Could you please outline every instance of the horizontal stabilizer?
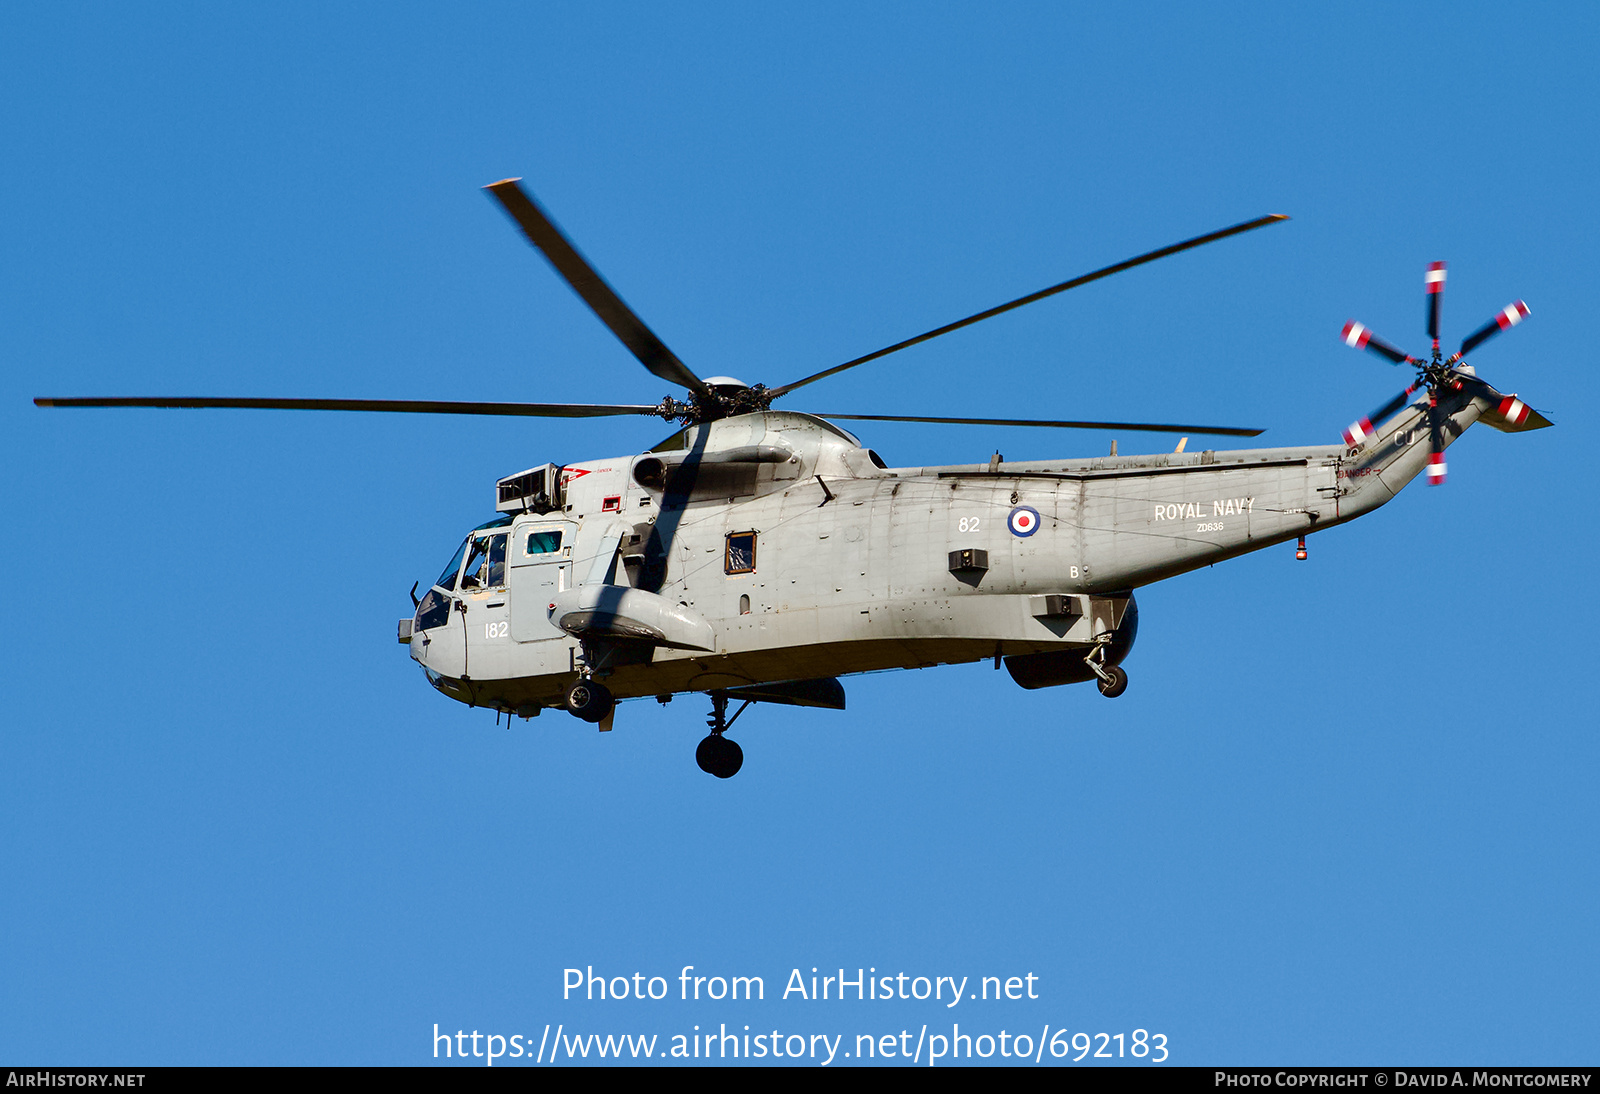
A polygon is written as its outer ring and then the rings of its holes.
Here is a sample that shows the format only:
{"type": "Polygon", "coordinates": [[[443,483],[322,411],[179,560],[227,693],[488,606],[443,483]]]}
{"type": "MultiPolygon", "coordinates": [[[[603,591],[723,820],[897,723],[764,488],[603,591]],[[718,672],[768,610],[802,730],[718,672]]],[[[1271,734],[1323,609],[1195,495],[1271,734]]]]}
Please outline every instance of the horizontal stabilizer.
{"type": "Polygon", "coordinates": [[[1552,426],[1552,422],[1524,403],[1516,395],[1506,395],[1491,409],[1481,415],[1480,422],[1502,432],[1521,432],[1552,426]]]}

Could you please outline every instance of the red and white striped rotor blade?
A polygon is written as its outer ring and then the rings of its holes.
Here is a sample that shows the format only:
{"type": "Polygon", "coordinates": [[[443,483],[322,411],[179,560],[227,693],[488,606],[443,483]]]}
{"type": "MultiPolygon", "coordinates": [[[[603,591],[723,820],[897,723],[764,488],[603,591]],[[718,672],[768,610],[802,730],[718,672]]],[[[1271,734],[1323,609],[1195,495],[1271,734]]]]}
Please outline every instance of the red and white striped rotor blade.
{"type": "Polygon", "coordinates": [[[1344,326],[1341,336],[1346,345],[1359,349],[1365,349],[1384,357],[1395,364],[1403,364],[1415,359],[1377,337],[1364,325],[1354,320],[1349,320],[1344,326]]]}
{"type": "Polygon", "coordinates": [[[1359,419],[1344,430],[1343,437],[1346,445],[1353,447],[1360,446],[1376,435],[1377,428],[1404,405],[1412,394],[1420,385],[1420,381],[1410,386],[1369,415],[1359,419]]]}
{"type": "Polygon", "coordinates": [[[1447,467],[1444,450],[1433,450],[1430,455],[1429,462],[1426,469],[1429,485],[1444,485],[1447,475],[1447,467]]]}
{"type": "Polygon", "coordinates": [[[1442,415],[1437,405],[1436,397],[1430,392],[1428,415],[1430,434],[1430,456],[1426,469],[1429,485],[1441,485],[1445,483],[1447,470],[1441,420],[1442,415]]]}
{"type": "Polygon", "coordinates": [[[1463,356],[1488,339],[1505,330],[1516,325],[1529,316],[1531,310],[1523,301],[1519,300],[1509,305],[1496,315],[1493,319],[1471,334],[1464,340],[1457,356],[1463,356]]]}
{"type": "Polygon", "coordinates": [[[1439,337],[1441,304],[1446,277],[1446,264],[1441,261],[1431,263],[1425,277],[1425,290],[1427,298],[1427,332],[1429,337],[1437,347],[1439,337]]]}

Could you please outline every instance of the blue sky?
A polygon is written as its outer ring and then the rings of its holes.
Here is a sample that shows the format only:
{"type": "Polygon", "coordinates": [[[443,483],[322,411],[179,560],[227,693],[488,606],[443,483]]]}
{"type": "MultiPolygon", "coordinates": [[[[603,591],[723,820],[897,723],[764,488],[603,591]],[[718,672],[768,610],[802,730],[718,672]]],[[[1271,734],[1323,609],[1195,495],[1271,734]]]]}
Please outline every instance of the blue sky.
{"type": "MultiPolygon", "coordinates": [[[[645,5],[516,7],[13,7],[0,17],[0,185],[3,564],[13,577],[0,814],[0,1058],[33,1063],[431,1063],[432,1031],[689,1033],[696,1024],[847,1036],[904,1030],[1163,1032],[1178,1064],[1592,1063],[1597,1008],[1593,508],[1582,474],[1593,439],[1583,400],[1597,282],[1595,9],[1580,5],[1102,6],[811,5],[793,11],[645,5]],[[611,339],[476,188],[519,174],[630,302],[693,369],[777,384],[1137,252],[1273,211],[1295,219],[1085,288],[813,386],[791,404],[840,412],[1213,421],[1264,426],[1264,444],[1324,443],[1404,382],[1336,337],[1351,316],[1405,347],[1424,348],[1422,272],[1447,259],[1446,343],[1522,297],[1533,319],[1475,355],[1480,373],[1544,411],[1558,428],[1518,437],[1474,429],[1450,454],[1451,480],[1312,540],[1307,564],[1283,546],[1144,590],[1129,693],[1112,703],[1085,685],[1027,693],[985,665],[847,678],[848,712],[755,708],[739,724],[746,768],[725,784],[694,767],[704,701],[624,705],[609,736],[554,711],[509,730],[434,693],[392,637],[413,581],[434,575],[511,470],[639,451],[666,431],[645,421],[537,422],[362,415],[36,410],[34,395],[185,394],[652,402],[668,392],[611,339]],[[794,967],[1038,979],[1036,1001],[823,1004],[776,998],[794,967]],[[761,975],[769,998],[754,1004],[561,1000],[562,969],[591,966],[610,975],[761,975]]],[[[894,465],[1103,453],[1112,436],[881,424],[858,432],[894,465]]]]}

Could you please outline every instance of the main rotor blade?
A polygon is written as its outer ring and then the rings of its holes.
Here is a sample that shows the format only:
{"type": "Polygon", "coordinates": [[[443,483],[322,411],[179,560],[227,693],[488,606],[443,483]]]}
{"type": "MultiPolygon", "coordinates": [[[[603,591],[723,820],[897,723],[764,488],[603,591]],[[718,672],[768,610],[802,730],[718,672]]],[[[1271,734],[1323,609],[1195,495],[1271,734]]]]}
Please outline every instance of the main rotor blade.
{"type": "Polygon", "coordinates": [[[576,249],[545,212],[519,184],[519,179],[505,179],[485,187],[519,225],[525,235],[608,328],[652,374],[703,396],[710,397],[711,393],[704,383],[680,361],[616,293],[576,249]]]}
{"type": "Polygon", "coordinates": [[[1114,422],[912,416],[834,414],[808,411],[819,418],[842,420],[899,422],[1083,429],[1095,429],[1193,434],[1210,434],[1249,437],[1260,435],[1265,430],[1233,427],[1114,422]]]}
{"type": "Polygon", "coordinates": [[[776,397],[813,382],[1025,305],[1128,269],[1189,249],[1281,221],[1289,219],[1286,215],[1273,214],[1181,242],[1108,266],[981,312],[774,389],[771,394],[776,397]]]}
{"type": "Polygon", "coordinates": [[[503,403],[391,400],[174,397],[111,397],[107,398],[34,398],[35,405],[43,407],[154,408],[208,408],[345,411],[578,418],[620,415],[660,415],[660,406],[627,405],[503,403]]]}
{"type": "Polygon", "coordinates": [[[1455,357],[1460,358],[1493,336],[1519,323],[1531,313],[1529,308],[1523,301],[1519,300],[1508,306],[1495,316],[1491,321],[1467,336],[1455,357]]]}

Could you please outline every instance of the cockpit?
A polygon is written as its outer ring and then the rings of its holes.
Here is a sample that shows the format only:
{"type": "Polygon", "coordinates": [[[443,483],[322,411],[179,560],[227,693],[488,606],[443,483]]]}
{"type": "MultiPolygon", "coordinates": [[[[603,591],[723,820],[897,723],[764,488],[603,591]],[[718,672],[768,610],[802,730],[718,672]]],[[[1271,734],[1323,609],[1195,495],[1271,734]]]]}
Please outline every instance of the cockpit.
{"type": "Polygon", "coordinates": [[[563,530],[547,528],[525,528],[523,532],[515,533],[509,528],[514,519],[509,513],[481,525],[467,535],[433,585],[417,606],[414,629],[420,632],[443,626],[449,622],[453,595],[507,587],[509,566],[514,554],[518,562],[537,561],[540,557],[558,554],[563,548],[563,530]]]}

